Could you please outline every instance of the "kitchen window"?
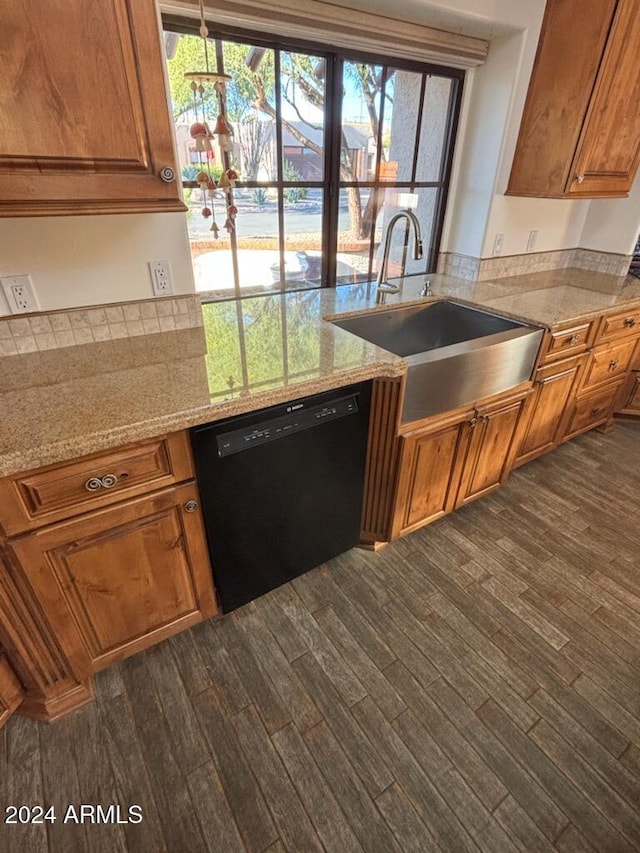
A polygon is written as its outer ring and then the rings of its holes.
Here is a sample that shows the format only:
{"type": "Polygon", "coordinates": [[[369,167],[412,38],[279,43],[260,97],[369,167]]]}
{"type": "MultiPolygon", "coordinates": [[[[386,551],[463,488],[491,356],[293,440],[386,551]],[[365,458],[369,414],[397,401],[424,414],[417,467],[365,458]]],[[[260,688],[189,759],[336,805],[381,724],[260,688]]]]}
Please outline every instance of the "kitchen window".
{"type": "Polygon", "coordinates": [[[230,195],[238,212],[231,228],[225,230],[226,208],[224,198],[205,198],[196,180],[202,156],[196,154],[189,130],[194,121],[193,96],[183,72],[204,67],[203,45],[195,25],[171,18],[165,21],[165,39],[179,160],[184,190],[197,290],[208,300],[373,281],[380,261],[381,241],[388,221],[398,210],[413,209],[421,225],[425,255],[416,262],[406,245],[406,229],[395,229],[388,274],[398,274],[405,263],[408,274],[435,271],[447,196],[464,72],[446,67],[317,49],[314,45],[271,41],[237,32],[217,32],[209,40],[209,55],[215,57],[217,69],[231,75],[226,98],[227,116],[233,130],[233,150],[221,151],[215,143],[206,158],[214,179],[231,167],[240,176],[230,195]],[[202,216],[205,207],[214,215],[202,216]]]}

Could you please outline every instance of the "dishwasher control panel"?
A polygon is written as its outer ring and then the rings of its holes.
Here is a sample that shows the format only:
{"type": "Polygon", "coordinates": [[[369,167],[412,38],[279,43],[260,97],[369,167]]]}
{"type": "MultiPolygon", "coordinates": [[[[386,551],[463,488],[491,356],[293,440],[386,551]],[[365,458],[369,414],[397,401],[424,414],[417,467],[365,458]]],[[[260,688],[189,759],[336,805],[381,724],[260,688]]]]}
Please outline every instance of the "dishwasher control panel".
{"type": "Polygon", "coordinates": [[[282,416],[270,419],[263,422],[218,435],[217,440],[217,451],[220,459],[267,443],[339,418],[358,413],[358,395],[354,394],[306,409],[302,406],[292,406],[291,411],[282,416]]]}

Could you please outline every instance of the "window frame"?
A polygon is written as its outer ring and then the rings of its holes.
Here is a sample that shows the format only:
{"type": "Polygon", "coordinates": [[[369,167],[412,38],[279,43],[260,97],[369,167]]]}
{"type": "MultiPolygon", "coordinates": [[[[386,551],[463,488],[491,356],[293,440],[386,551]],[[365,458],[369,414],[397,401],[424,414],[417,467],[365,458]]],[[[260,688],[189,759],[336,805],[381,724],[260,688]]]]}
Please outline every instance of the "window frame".
{"type": "MultiPolygon", "coordinates": [[[[208,20],[210,42],[216,45],[226,40],[274,50],[275,72],[277,78],[280,67],[280,51],[301,52],[324,58],[325,64],[325,112],[323,153],[324,159],[324,181],[284,181],[282,173],[282,121],[275,122],[278,141],[277,180],[268,182],[247,180],[238,181],[242,188],[277,187],[278,209],[280,272],[280,288],[267,291],[263,295],[339,286],[353,282],[336,282],[340,192],[348,186],[383,190],[395,188],[408,192],[421,188],[432,188],[437,190],[432,229],[425,258],[425,273],[435,272],[439,253],[449,192],[466,75],[465,69],[391,56],[387,52],[377,55],[366,52],[326,46],[308,40],[257,32],[250,29],[220,25],[208,20]],[[417,118],[412,181],[380,181],[381,139],[377,140],[375,159],[376,181],[341,182],[340,177],[342,106],[342,77],[345,61],[384,66],[385,72],[389,68],[422,74],[419,114],[417,118]],[[285,287],[284,253],[285,249],[283,190],[292,187],[318,188],[323,191],[324,199],[322,218],[322,266],[321,281],[317,288],[285,287]],[[415,181],[426,79],[431,75],[450,79],[452,88],[446,122],[439,181],[415,181]]],[[[199,36],[199,20],[178,15],[162,14],[162,30],[186,35],[199,36]]],[[[235,233],[230,234],[234,271],[234,289],[232,294],[214,298],[219,301],[257,295],[243,291],[239,281],[235,233]]],[[[375,235],[372,235],[369,254],[369,280],[373,280],[372,266],[375,253],[375,235]]],[[[183,188],[197,188],[197,182],[182,180],[183,188]]],[[[280,117],[280,97],[275,104],[280,117]]],[[[383,120],[381,116],[379,138],[382,134],[383,120]]],[[[216,57],[220,63],[220,52],[215,50],[216,57]]]]}

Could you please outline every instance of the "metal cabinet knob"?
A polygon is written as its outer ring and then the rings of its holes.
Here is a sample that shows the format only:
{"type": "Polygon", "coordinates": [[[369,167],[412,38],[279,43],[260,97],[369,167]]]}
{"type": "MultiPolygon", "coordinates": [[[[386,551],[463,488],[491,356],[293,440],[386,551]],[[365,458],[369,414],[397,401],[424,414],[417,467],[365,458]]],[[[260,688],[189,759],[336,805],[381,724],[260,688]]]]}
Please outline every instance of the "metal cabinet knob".
{"type": "Polygon", "coordinates": [[[626,318],[624,321],[624,326],[627,327],[633,327],[637,324],[635,318],[631,317],[632,318],[626,318]]]}
{"type": "Polygon", "coordinates": [[[575,335],[571,336],[569,340],[569,344],[574,345],[580,342],[582,337],[578,334],[575,335]]]}
{"type": "Polygon", "coordinates": [[[616,358],[615,360],[611,360],[609,363],[609,368],[607,368],[611,371],[615,371],[618,367],[619,362],[616,358]]]}
{"type": "Polygon", "coordinates": [[[198,505],[196,501],[191,500],[184,503],[184,508],[185,512],[192,513],[198,510],[198,505]]]}
{"type": "Polygon", "coordinates": [[[591,410],[591,416],[593,417],[597,417],[605,413],[606,412],[606,408],[595,408],[591,410]]]}
{"type": "Polygon", "coordinates": [[[176,177],[176,173],[174,168],[170,166],[165,166],[160,169],[159,176],[162,181],[166,183],[172,183],[176,177]]]}
{"type": "Polygon", "coordinates": [[[468,421],[469,426],[473,429],[476,425],[478,421],[478,419],[476,416],[468,421]]]}
{"type": "Polygon", "coordinates": [[[584,174],[578,174],[575,179],[578,184],[582,184],[584,180],[584,174]]]}
{"type": "Polygon", "coordinates": [[[115,474],[107,474],[100,477],[90,477],[85,483],[85,488],[91,492],[104,488],[109,489],[116,485],[118,478],[115,474]]]}

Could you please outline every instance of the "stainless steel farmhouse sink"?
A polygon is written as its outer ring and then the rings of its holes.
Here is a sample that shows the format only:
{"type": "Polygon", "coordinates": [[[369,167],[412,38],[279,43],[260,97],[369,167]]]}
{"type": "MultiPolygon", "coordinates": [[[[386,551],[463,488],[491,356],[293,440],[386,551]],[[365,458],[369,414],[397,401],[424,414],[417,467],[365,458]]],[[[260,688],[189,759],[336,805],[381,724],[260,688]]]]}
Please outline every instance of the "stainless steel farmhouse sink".
{"type": "Polygon", "coordinates": [[[516,386],[531,377],[544,329],[447,300],[427,304],[387,309],[331,321],[336,325],[380,347],[405,358],[409,365],[402,422],[406,423],[462,406],[516,386]]]}

